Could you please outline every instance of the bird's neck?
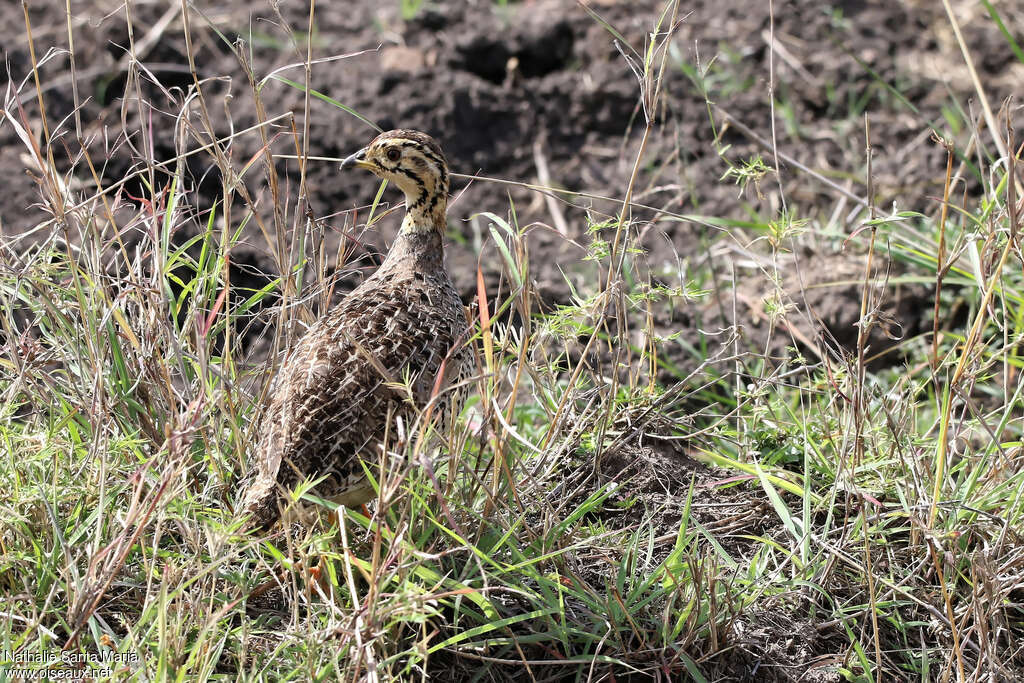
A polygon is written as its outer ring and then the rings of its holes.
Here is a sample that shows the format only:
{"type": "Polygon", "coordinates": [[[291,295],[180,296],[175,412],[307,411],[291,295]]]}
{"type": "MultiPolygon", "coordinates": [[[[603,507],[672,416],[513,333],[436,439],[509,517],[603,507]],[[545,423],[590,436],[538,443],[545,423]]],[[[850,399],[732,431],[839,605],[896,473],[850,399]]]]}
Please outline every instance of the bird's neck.
{"type": "Polygon", "coordinates": [[[412,223],[408,214],[400,231],[392,245],[384,262],[378,272],[382,278],[396,271],[419,272],[444,271],[443,229],[432,226],[426,229],[422,223],[418,224],[412,223]]]}
{"type": "Polygon", "coordinates": [[[400,234],[427,234],[436,233],[443,236],[446,229],[446,213],[447,199],[444,193],[433,194],[421,189],[420,193],[406,193],[406,204],[407,212],[401,225],[400,234]]]}
{"type": "Polygon", "coordinates": [[[437,197],[420,189],[420,192],[406,192],[407,212],[403,220],[399,233],[391,247],[385,260],[378,272],[382,278],[394,272],[404,270],[424,272],[443,271],[443,238],[446,227],[446,215],[447,195],[442,192],[437,197]]]}

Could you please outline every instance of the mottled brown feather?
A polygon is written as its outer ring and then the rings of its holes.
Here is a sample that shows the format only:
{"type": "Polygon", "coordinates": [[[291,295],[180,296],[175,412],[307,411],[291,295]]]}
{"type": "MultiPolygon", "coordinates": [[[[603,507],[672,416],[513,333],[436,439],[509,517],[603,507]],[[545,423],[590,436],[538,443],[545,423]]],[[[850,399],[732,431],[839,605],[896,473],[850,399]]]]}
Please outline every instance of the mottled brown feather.
{"type": "MultiPolygon", "coordinates": [[[[312,325],[287,355],[272,388],[252,462],[250,478],[242,509],[251,515],[251,523],[266,529],[279,518],[283,494],[304,479],[326,477],[315,489],[317,495],[356,507],[373,497],[362,462],[373,468],[379,461],[386,429],[394,435],[394,422],[388,425],[388,416],[404,418],[406,427],[414,422],[417,414],[430,400],[443,363],[444,373],[432,412],[443,428],[460,410],[464,391],[449,389],[471,375],[475,368],[468,341],[468,328],[462,304],[443,264],[443,223],[429,230],[402,229],[382,266],[329,313],[312,325]],[[411,377],[412,396],[392,384],[411,377]]],[[[420,132],[394,131],[378,136],[417,142],[443,161],[439,146],[420,132]]],[[[427,185],[442,194],[440,215],[442,221],[447,189],[447,168],[442,169],[441,177],[427,185]]],[[[407,216],[407,222],[428,218],[407,216]]]]}

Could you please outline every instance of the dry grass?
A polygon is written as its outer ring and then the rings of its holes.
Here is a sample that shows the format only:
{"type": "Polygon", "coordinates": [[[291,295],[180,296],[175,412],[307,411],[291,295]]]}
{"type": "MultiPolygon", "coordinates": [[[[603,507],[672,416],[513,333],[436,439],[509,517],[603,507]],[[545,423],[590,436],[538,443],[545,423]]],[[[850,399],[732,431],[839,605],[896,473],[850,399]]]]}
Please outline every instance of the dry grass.
{"type": "MultiPolygon", "coordinates": [[[[872,205],[870,156],[859,231],[845,239],[862,262],[860,328],[852,350],[801,338],[812,360],[744,347],[736,323],[735,271],[676,272],[670,283],[640,246],[644,229],[689,219],[672,211],[633,200],[656,120],[679,5],[672,1],[654,24],[651,45],[621,48],[637,74],[643,115],[634,172],[620,197],[580,212],[574,193],[546,191],[556,224],[587,221],[595,286],[558,311],[541,310],[531,275],[530,231],[554,228],[487,213],[481,258],[502,264],[497,292],[479,272],[474,345],[481,363],[475,398],[439,449],[413,424],[393,469],[385,468],[374,518],[343,510],[340,528],[325,521],[260,537],[243,533],[233,512],[260,404],[280,352],[329,301],[353,242],[327,250],[326,227],[304,204],[310,115],[296,119],[264,101],[261,75],[247,71],[260,120],[227,134],[195,71],[174,131],[150,131],[140,89],[127,88],[123,138],[134,146],[134,170],[120,182],[103,179],[103,163],[74,120],[51,121],[38,77],[7,91],[0,123],[17,131],[50,217],[34,230],[0,244],[0,483],[6,494],[0,502],[0,668],[18,669],[32,652],[27,668],[67,668],[60,656],[107,656],[82,666],[119,679],[188,678],[390,680],[572,680],[786,678],[786,665],[848,680],[1007,680],[1021,672],[1022,493],[1020,351],[1024,294],[1014,160],[994,149],[1019,150],[1011,131],[986,144],[976,127],[948,140],[947,190],[939,216],[883,212],[872,205]],[[934,286],[934,330],[925,338],[903,340],[901,368],[872,370],[869,333],[885,325],[883,303],[900,277],[934,286]],[[655,312],[671,306],[707,310],[702,294],[733,324],[717,336],[665,334],[655,312]],[[274,272],[243,279],[232,250],[255,244],[272,258],[274,272]],[[178,155],[156,164],[146,148],[153,134],[173,135],[178,155]],[[982,192],[958,201],[956,187],[976,167],[982,192]],[[221,185],[216,203],[203,202],[198,167],[221,185]],[[259,155],[240,159],[233,146],[246,136],[259,139],[259,155]],[[306,568],[320,564],[324,580],[308,582],[306,568]],[[18,104],[35,91],[38,112],[18,104]],[[128,199],[128,182],[146,194],[128,199]]],[[[828,240],[822,219],[783,211],[743,226],[718,219],[715,243],[761,268],[765,320],[777,336],[800,335],[787,316],[803,302],[782,284],[803,239],[828,240]]],[[[721,182],[759,182],[778,170],[750,159],[721,182]]],[[[380,194],[370,208],[343,220],[353,240],[380,215],[380,194]]],[[[327,513],[308,481],[293,496],[327,513]]],[[[305,73],[311,68],[312,27],[306,27],[305,73]]],[[[145,76],[144,63],[132,62],[130,83],[145,76]]]]}

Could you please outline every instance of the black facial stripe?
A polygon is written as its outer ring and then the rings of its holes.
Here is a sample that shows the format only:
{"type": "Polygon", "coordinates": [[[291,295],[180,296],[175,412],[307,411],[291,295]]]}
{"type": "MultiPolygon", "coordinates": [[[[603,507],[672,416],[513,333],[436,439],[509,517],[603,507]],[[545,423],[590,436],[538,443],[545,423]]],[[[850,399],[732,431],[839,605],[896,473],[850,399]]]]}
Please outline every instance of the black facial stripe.
{"type": "Polygon", "coordinates": [[[442,154],[440,147],[434,139],[427,135],[419,131],[408,129],[397,129],[388,131],[382,133],[375,138],[373,142],[395,141],[400,144],[406,142],[410,142],[427,148],[436,154],[442,154]]]}
{"type": "Polygon", "coordinates": [[[395,136],[388,139],[389,146],[379,145],[378,150],[384,158],[378,164],[384,170],[394,174],[401,174],[413,180],[419,189],[418,196],[407,208],[418,211],[423,206],[427,212],[433,212],[439,203],[445,196],[447,192],[449,178],[445,160],[440,150],[435,150],[430,146],[419,140],[395,136]],[[438,184],[434,187],[433,191],[429,190],[425,181],[421,174],[428,169],[422,167],[418,169],[419,173],[408,168],[410,159],[407,155],[404,160],[405,168],[401,162],[395,162],[393,166],[382,162],[386,160],[388,149],[392,149],[396,146],[418,152],[424,160],[433,164],[438,175],[438,184]]]}
{"type": "Polygon", "coordinates": [[[446,169],[446,165],[442,157],[437,156],[430,151],[422,148],[419,150],[423,157],[434,163],[439,173],[439,185],[435,189],[439,192],[445,192],[448,187],[448,174],[446,169]]]}
{"type": "Polygon", "coordinates": [[[448,174],[444,160],[438,157],[430,155],[424,155],[429,159],[434,162],[439,172],[439,178],[441,187],[446,188],[448,187],[448,174]]]}
{"type": "Polygon", "coordinates": [[[442,176],[445,174],[445,164],[441,158],[433,154],[423,147],[415,146],[418,153],[426,160],[432,162],[439,169],[442,176]]]}
{"type": "Polygon", "coordinates": [[[404,148],[414,149],[422,154],[426,158],[432,161],[440,167],[444,166],[442,156],[423,143],[411,140],[404,140],[399,143],[404,148]]]}
{"type": "Polygon", "coordinates": [[[425,151],[426,150],[420,150],[423,156],[434,163],[441,172],[442,178],[445,174],[445,164],[442,158],[425,151]]]}
{"type": "Polygon", "coordinates": [[[419,197],[407,208],[414,209],[425,204],[430,196],[424,180],[414,172],[406,168],[396,167],[395,172],[401,173],[414,180],[420,190],[419,197]]]}
{"type": "Polygon", "coordinates": [[[404,168],[400,166],[397,166],[390,170],[395,173],[400,173],[410,178],[415,181],[420,188],[425,188],[425,182],[417,175],[413,172],[408,169],[404,168]]]}
{"type": "Polygon", "coordinates": [[[439,164],[441,160],[439,155],[438,155],[428,148],[420,146],[420,151],[425,157],[429,158],[439,164]]]}
{"type": "Polygon", "coordinates": [[[416,208],[426,203],[429,196],[428,190],[424,187],[421,187],[421,191],[419,196],[413,204],[408,208],[416,208]]]}

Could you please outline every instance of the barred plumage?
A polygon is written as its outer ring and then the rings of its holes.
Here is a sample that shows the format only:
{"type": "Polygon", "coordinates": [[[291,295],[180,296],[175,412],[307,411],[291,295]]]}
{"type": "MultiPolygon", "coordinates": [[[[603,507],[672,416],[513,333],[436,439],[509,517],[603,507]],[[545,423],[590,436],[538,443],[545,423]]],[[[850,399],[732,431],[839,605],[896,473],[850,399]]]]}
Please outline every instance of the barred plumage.
{"type": "Polygon", "coordinates": [[[400,232],[381,267],[328,314],[313,324],[286,357],[274,384],[262,427],[243,507],[258,527],[270,527],[279,517],[281,495],[305,478],[328,477],[316,487],[316,494],[353,508],[366,502],[373,496],[362,462],[372,468],[379,460],[385,432],[395,433],[394,422],[388,425],[388,415],[402,416],[407,427],[439,387],[431,412],[443,427],[460,411],[464,390],[450,391],[475,371],[464,309],[442,261],[449,174],[443,154],[434,139],[417,131],[397,130],[378,135],[367,147],[346,159],[341,168],[363,167],[397,185],[405,193],[407,212],[400,232]],[[398,387],[409,377],[410,393],[398,387]]]}

